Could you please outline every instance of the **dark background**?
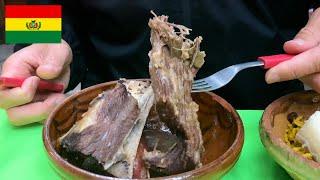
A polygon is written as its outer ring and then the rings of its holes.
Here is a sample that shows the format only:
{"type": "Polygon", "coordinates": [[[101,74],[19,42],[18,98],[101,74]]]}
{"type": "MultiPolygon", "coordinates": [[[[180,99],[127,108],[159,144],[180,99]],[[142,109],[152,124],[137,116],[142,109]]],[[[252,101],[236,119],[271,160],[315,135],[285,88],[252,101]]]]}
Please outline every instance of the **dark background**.
{"type": "MultiPolygon", "coordinates": [[[[149,45],[147,21],[150,15],[148,9],[153,9],[158,13],[171,15],[169,20],[183,24],[193,29],[194,34],[201,34],[205,39],[201,47],[207,52],[206,64],[199,72],[197,78],[205,77],[227,66],[252,60],[261,55],[283,53],[282,44],[293,37],[308,20],[308,8],[318,6],[313,6],[318,0],[303,1],[299,0],[283,0],[279,1],[265,0],[250,1],[246,0],[236,1],[238,0],[223,1],[213,0],[209,1],[203,0],[191,0],[157,1],[158,5],[148,7],[152,0],[123,1],[125,5],[120,0],[114,1],[107,0],[103,1],[69,1],[60,1],[66,13],[63,13],[63,27],[67,30],[64,39],[73,47],[74,59],[72,68],[73,75],[68,88],[72,88],[80,82],[85,87],[123,77],[132,78],[147,78],[147,70],[149,45]],[[119,45],[135,48],[139,51],[131,51],[123,55],[124,49],[118,48],[119,45]],[[131,18],[132,13],[141,18],[131,18]],[[191,16],[190,4],[193,4],[191,16]],[[78,2],[76,9],[74,2],[78,2]],[[176,5],[180,8],[175,9],[176,5]]],[[[265,71],[260,68],[252,68],[241,73],[229,84],[215,92],[236,107],[242,109],[262,109],[276,98],[288,93],[303,89],[302,84],[298,81],[293,81],[269,85],[264,82],[265,71]]],[[[24,3],[24,1],[5,1],[6,4],[13,4],[24,3]]],[[[41,2],[48,2],[51,0],[41,0],[41,2]]]]}

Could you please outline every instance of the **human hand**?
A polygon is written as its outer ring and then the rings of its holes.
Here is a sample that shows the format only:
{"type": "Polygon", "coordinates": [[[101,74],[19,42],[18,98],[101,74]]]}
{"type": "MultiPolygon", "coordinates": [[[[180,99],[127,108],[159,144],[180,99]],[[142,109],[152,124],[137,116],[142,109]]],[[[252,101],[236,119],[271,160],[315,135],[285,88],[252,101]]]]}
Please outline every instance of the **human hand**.
{"type": "Polygon", "coordinates": [[[65,97],[64,94],[58,93],[51,93],[49,92],[45,93],[37,92],[37,88],[40,78],[51,81],[61,83],[67,88],[70,76],[70,64],[72,60],[72,51],[68,44],[64,40],[59,44],[34,44],[24,48],[8,57],[4,63],[2,69],[1,76],[8,77],[25,77],[27,78],[20,87],[9,89],[0,86],[0,107],[6,110],[11,124],[18,126],[28,124],[45,120],[54,107],[63,101],[65,97]]]}
{"type": "Polygon", "coordinates": [[[313,12],[308,22],[305,27],[300,30],[293,40],[287,41],[284,45],[284,50],[289,54],[298,54],[289,61],[283,62],[276,66],[270,69],[266,74],[265,78],[267,83],[272,83],[290,80],[298,79],[315,90],[315,91],[320,92],[320,35],[320,7],[317,10],[313,12]]]}

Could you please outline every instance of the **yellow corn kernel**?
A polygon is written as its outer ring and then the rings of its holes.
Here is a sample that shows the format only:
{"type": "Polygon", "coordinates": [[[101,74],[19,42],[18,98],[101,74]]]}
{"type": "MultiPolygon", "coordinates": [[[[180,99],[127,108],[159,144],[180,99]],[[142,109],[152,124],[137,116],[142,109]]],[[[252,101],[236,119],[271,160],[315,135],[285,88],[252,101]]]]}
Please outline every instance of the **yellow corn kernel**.
{"type": "Polygon", "coordinates": [[[311,153],[306,153],[302,155],[304,157],[311,160],[313,156],[312,155],[311,153]]]}
{"type": "Polygon", "coordinates": [[[302,127],[304,123],[303,118],[302,116],[298,116],[293,122],[295,124],[299,127],[302,127]]]}

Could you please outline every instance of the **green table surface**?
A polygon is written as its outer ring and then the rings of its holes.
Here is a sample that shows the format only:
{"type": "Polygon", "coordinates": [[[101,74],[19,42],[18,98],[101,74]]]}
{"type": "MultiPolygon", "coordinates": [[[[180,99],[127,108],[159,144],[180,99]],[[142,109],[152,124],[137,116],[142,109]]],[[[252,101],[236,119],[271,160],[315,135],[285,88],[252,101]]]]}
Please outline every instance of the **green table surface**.
{"type": "MultiPolygon", "coordinates": [[[[2,110],[0,110],[0,180],[18,180],[22,179],[27,180],[33,180],[42,179],[51,180],[60,179],[50,166],[44,148],[42,141],[42,125],[38,124],[30,125],[22,127],[12,127],[7,120],[6,113],[2,110]]],[[[269,156],[261,143],[259,136],[258,127],[259,121],[263,111],[243,110],[238,110],[239,113],[243,121],[245,133],[245,137],[244,146],[242,150],[241,155],[235,166],[223,177],[224,180],[243,179],[290,179],[287,173],[269,156]]]]}

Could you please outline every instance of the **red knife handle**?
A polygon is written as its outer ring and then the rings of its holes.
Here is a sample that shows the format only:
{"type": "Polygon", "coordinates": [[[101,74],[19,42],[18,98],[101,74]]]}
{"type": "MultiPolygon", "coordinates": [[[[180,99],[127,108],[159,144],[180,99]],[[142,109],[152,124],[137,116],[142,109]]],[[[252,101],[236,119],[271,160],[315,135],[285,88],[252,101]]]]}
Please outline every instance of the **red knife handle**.
{"type": "Polygon", "coordinates": [[[264,63],[264,67],[265,69],[269,69],[277,65],[282,62],[289,60],[294,57],[294,55],[284,54],[278,54],[278,55],[262,56],[258,57],[258,60],[262,61],[264,63]]]}
{"type": "MultiPolygon", "coordinates": [[[[64,85],[63,84],[48,82],[49,81],[40,80],[39,84],[38,85],[38,90],[41,91],[50,91],[57,92],[61,93],[63,91],[64,87],[64,85]]],[[[23,83],[26,78],[16,78],[4,77],[0,77],[0,86],[2,86],[12,88],[17,87],[21,87],[23,83]]]]}

